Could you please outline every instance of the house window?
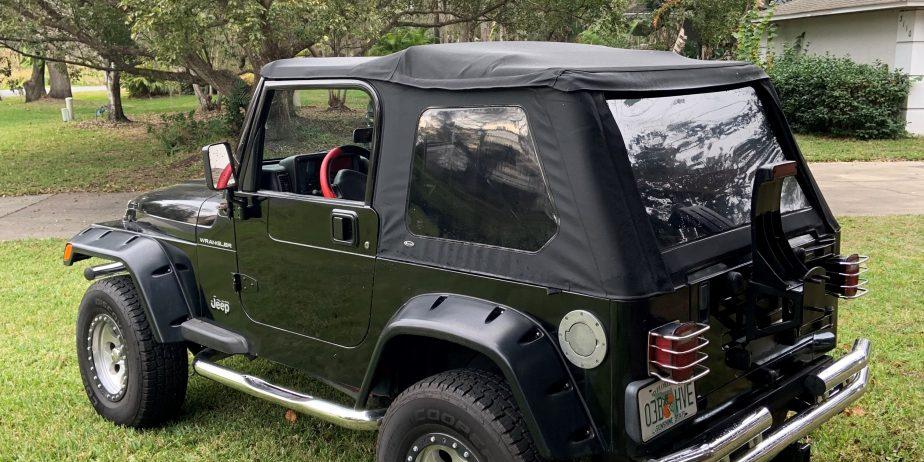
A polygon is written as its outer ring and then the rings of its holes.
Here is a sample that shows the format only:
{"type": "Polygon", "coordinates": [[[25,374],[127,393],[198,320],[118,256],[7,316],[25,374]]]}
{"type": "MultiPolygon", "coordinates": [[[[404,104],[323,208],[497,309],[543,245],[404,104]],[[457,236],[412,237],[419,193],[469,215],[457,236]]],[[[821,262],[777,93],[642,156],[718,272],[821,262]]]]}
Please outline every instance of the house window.
{"type": "Polygon", "coordinates": [[[425,111],[420,117],[414,148],[407,214],[409,231],[417,235],[531,251],[539,250],[557,231],[557,221],[529,129],[525,112],[519,107],[434,108],[425,111]]]}

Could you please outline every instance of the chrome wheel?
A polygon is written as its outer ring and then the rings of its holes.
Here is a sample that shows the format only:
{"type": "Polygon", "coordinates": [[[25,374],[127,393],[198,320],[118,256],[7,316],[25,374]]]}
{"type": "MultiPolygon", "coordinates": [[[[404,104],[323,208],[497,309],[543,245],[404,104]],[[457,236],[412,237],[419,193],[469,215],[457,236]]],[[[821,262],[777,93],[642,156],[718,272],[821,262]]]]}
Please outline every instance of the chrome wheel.
{"type": "Polygon", "coordinates": [[[127,387],[126,348],[122,333],[115,320],[109,314],[99,314],[94,318],[89,327],[87,339],[90,367],[96,387],[105,394],[109,400],[116,401],[122,398],[127,387]]]}
{"type": "Polygon", "coordinates": [[[414,442],[406,458],[407,462],[477,462],[477,459],[470,449],[465,446],[461,441],[451,436],[440,433],[431,433],[423,436],[414,442]]]}

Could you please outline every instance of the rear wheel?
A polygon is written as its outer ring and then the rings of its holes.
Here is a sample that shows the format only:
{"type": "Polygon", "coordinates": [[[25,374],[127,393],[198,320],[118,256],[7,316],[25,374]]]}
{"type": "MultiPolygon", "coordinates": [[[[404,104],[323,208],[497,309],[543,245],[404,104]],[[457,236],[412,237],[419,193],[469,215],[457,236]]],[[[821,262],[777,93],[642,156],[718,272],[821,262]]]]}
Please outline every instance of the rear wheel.
{"type": "Polygon", "coordinates": [[[478,370],[461,369],[438,374],[421,381],[401,393],[388,409],[378,437],[377,462],[481,462],[504,461],[521,462],[541,460],[508,385],[498,375],[478,370]]]}
{"type": "Polygon", "coordinates": [[[80,306],[77,323],[77,344],[78,362],[85,390],[93,406],[100,415],[117,424],[135,427],[146,427],[158,425],[177,414],[185,398],[188,375],[186,349],[184,343],[164,344],[155,341],[140,298],[130,277],[118,276],[97,281],[89,287],[80,306]]]}

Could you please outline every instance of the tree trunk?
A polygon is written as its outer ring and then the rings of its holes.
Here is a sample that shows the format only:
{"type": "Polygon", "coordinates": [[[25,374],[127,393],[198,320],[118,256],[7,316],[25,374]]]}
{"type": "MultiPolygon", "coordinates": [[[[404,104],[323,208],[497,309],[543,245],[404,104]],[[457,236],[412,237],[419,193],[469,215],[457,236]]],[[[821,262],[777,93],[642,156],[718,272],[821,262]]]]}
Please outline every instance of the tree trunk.
{"type": "Polygon", "coordinates": [[[32,76],[23,85],[25,96],[25,103],[36,101],[46,96],[45,83],[45,61],[32,58],[32,76]]]}
{"type": "Polygon", "coordinates": [[[328,92],[328,111],[340,110],[341,111],[349,110],[346,104],[346,89],[329,89],[328,92]]]}
{"type": "Polygon", "coordinates": [[[50,81],[50,90],[47,97],[58,99],[63,99],[68,97],[72,97],[70,78],[68,73],[66,64],[58,62],[50,62],[48,66],[50,81]]]}
{"type": "MultiPolygon", "coordinates": [[[[237,86],[243,83],[239,76],[229,71],[222,69],[216,69],[200,57],[194,54],[185,56],[184,65],[190,69],[199,78],[203,80],[214,88],[222,95],[227,96],[233,93],[237,86]]],[[[259,69],[262,63],[258,63],[254,68],[259,69]]]]}
{"type": "Polygon", "coordinates": [[[462,28],[460,42],[470,42],[474,41],[475,24],[471,22],[464,22],[461,26],[462,28]]]}
{"type": "Polygon", "coordinates": [[[267,130],[267,136],[270,136],[270,132],[278,136],[285,134],[292,130],[298,117],[296,110],[294,90],[277,90],[274,95],[272,103],[270,106],[267,120],[271,121],[274,128],[272,131],[267,130]]]}
{"type": "Polygon", "coordinates": [[[130,122],[130,120],[125,116],[121,99],[120,72],[116,71],[107,71],[107,91],[110,104],[108,115],[108,120],[112,122],[130,122]]]}
{"type": "Polygon", "coordinates": [[[193,89],[198,101],[200,111],[208,112],[216,109],[211,93],[208,89],[204,89],[198,84],[193,84],[193,89]]]}
{"type": "Polygon", "coordinates": [[[685,32],[685,28],[682,24],[681,26],[671,50],[677,54],[682,54],[686,43],[687,36],[685,32]]]}

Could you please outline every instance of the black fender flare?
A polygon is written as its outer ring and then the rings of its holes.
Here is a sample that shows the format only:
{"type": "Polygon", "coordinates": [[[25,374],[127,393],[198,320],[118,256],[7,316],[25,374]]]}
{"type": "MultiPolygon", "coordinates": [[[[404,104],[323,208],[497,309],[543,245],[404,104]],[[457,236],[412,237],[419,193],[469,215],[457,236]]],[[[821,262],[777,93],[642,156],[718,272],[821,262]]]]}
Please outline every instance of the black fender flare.
{"type": "Polygon", "coordinates": [[[397,312],[383,329],[376,346],[358,397],[358,405],[365,406],[370,395],[379,362],[388,342],[400,336],[414,336],[434,338],[464,346],[486,356],[500,369],[511,388],[539,451],[545,457],[552,459],[568,459],[602,452],[602,445],[598,430],[567,366],[564,358],[553,338],[541,324],[526,314],[506,306],[466,296],[447,294],[426,294],[413,297],[397,312]]]}
{"type": "Polygon", "coordinates": [[[144,307],[156,341],[163,343],[184,342],[178,324],[197,313],[198,299],[192,296],[197,286],[189,258],[178,249],[164,244],[155,238],[131,231],[93,226],[81,232],[68,241],[73,250],[71,259],[64,264],[70,266],[73,262],[92,257],[121,262],[125,265],[144,302],[144,307]]]}

